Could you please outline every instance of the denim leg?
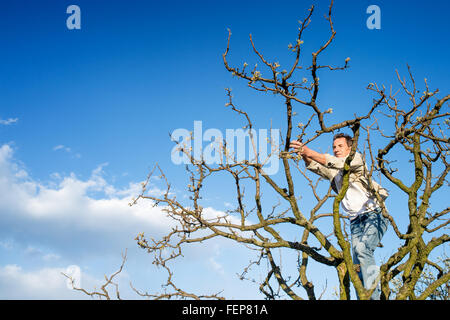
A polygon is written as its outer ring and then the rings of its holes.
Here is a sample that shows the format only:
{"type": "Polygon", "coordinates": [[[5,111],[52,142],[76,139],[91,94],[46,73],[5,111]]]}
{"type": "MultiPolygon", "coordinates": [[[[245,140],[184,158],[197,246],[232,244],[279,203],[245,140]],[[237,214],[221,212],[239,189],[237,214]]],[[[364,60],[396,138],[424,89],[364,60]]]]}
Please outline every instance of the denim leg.
{"type": "MultiPolygon", "coordinates": [[[[362,240],[362,237],[364,233],[363,223],[361,221],[360,217],[359,217],[350,222],[351,236],[352,247],[353,257],[353,261],[354,265],[360,265],[360,261],[357,254],[356,247],[359,247],[362,240]]],[[[361,271],[361,268],[359,268],[358,275],[364,285],[362,274],[361,271]]],[[[356,292],[357,298],[358,299],[360,298],[356,292]]]]}
{"type": "MultiPolygon", "coordinates": [[[[354,256],[354,260],[358,261],[360,265],[361,274],[360,274],[363,284],[366,289],[370,289],[373,283],[376,279],[379,273],[379,267],[376,265],[374,257],[374,251],[381,240],[388,227],[388,220],[376,211],[365,214],[356,223],[352,223],[352,245],[354,256]]],[[[381,292],[379,283],[370,299],[379,300],[381,292]]]]}
{"type": "MultiPolygon", "coordinates": [[[[356,264],[360,264],[360,262],[356,253],[356,248],[362,240],[362,237],[364,233],[364,229],[360,219],[358,217],[356,220],[352,221],[350,225],[351,231],[352,250],[353,254],[353,263],[356,264]]],[[[359,274],[362,281],[361,275],[360,272],[359,274]]]]}

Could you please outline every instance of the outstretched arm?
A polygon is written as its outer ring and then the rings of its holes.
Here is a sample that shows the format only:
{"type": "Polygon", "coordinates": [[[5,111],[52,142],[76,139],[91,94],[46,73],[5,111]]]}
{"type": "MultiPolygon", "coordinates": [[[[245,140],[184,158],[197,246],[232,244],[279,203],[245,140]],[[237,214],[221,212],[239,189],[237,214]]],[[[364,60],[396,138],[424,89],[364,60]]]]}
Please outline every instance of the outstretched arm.
{"type": "Polygon", "coordinates": [[[298,140],[295,140],[290,143],[290,147],[295,149],[295,153],[296,152],[302,156],[304,160],[306,165],[309,165],[312,159],[322,165],[326,165],[326,159],[325,154],[322,154],[315,151],[311,149],[298,140]]]}
{"type": "Polygon", "coordinates": [[[319,175],[324,178],[329,180],[333,179],[336,174],[338,170],[325,167],[326,159],[326,155],[318,153],[311,149],[305,146],[299,141],[293,141],[290,143],[290,147],[295,149],[295,153],[296,152],[301,155],[305,163],[306,168],[311,171],[319,175]]]}

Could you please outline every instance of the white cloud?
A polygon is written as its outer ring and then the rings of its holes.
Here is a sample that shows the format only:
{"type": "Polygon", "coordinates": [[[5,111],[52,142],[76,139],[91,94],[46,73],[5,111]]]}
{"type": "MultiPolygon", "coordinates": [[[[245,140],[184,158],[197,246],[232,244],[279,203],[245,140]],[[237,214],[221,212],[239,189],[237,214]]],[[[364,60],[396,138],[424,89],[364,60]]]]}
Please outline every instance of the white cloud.
{"type": "Polygon", "coordinates": [[[216,261],[214,257],[210,257],[209,260],[209,262],[212,267],[215,271],[221,275],[224,275],[225,273],[223,266],[220,263],[216,261]]]}
{"type": "MultiPolygon", "coordinates": [[[[47,267],[30,270],[16,264],[8,264],[3,266],[0,265],[0,299],[4,300],[8,299],[33,300],[37,299],[42,300],[84,300],[99,299],[99,295],[89,296],[82,292],[73,289],[72,283],[65,275],[72,277],[74,286],[78,288],[82,288],[89,292],[104,292],[100,289],[105,283],[104,275],[93,276],[86,268],[75,265],[70,265],[63,267],[47,267]]],[[[118,289],[122,299],[138,299],[140,298],[132,289],[130,285],[130,276],[124,268],[122,272],[116,275],[112,281],[118,285],[118,289]]],[[[116,288],[113,284],[106,287],[109,295],[112,299],[116,299],[116,288]]],[[[109,277],[118,270],[116,269],[106,268],[111,269],[107,275],[109,277]]]]}
{"type": "Polygon", "coordinates": [[[224,202],[224,206],[228,208],[234,208],[236,207],[232,204],[228,202],[224,202]]]}
{"type": "Polygon", "coordinates": [[[223,266],[220,262],[219,262],[216,260],[220,258],[220,246],[216,244],[214,246],[214,255],[209,258],[208,261],[209,264],[215,272],[217,272],[219,275],[224,276],[225,274],[225,270],[223,266]]]}
{"type": "MultiPolygon", "coordinates": [[[[81,179],[73,173],[66,175],[54,172],[49,178],[49,183],[44,183],[32,177],[21,163],[14,158],[14,149],[9,145],[0,145],[0,259],[3,255],[9,259],[1,262],[7,265],[0,265],[0,299],[84,299],[84,295],[77,292],[75,297],[59,274],[63,268],[52,268],[66,264],[91,265],[91,272],[108,272],[105,265],[127,248],[133,248],[137,251],[141,252],[133,238],[139,233],[144,231],[146,236],[158,239],[165,235],[175,226],[173,219],[167,218],[161,207],[153,207],[153,201],[143,200],[130,207],[131,199],[141,193],[141,182],[130,183],[126,188],[117,188],[105,180],[105,170],[107,163],[101,164],[95,168],[88,179],[81,179]],[[20,257],[19,261],[13,260],[11,252],[20,257]]],[[[212,246],[199,246],[187,251],[196,254],[194,261],[201,261],[210,267],[215,274],[224,275],[224,269],[218,254],[212,254],[212,246]]],[[[225,216],[222,212],[209,207],[204,209],[204,216],[210,219],[225,216]]],[[[91,279],[81,285],[90,290],[99,283],[83,274],[83,279],[91,279]]],[[[161,194],[163,190],[150,183],[147,188],[149,194],[161,194]]],[[[241,223],[237,217],[231,217],[232,223],[241,223]]],[[[152,258],[145,256],[145,264],[152,258]]],[[[127,278],[123,287],[129,286],[127,278]]],[[[162,282],[158,282],[153,285],[159,286],[162,282]]],[[[126,273],[120,277],[128,277],[126,273]]]]}
{"type": "Polygon", "coordinates": [[[69,152],[72,150],[68,147],[63,146],[65,145],[58,145],[54,147],[53,150],[55,151],[59,150],[63,150],[67,152],[69,152]]]}
{"type": "Polygon", "coordinates": [[[53,151],[56,151],[61,150],[66,152],[67,153],[72,155],[72,158],[77,158],[77,159],[81,158],[81,154],[79,153],[73,153],[72,149],[71,148],[61,144],[62,145],[58,145],[54,147],[53,146],[53,151]]]}
{"type": "Polygon", "coordinates": [[[59,259],[60,259],[60,255],[52,253],[46,253],[43,249],[29,245],[25,250],[24,253],[29,256],[41,258],[44,261],[55,261],[59,259]]]}
{"type": "Polygon", "coordinates": [[[53,245],[59,244],[59,250],[65,248],[65,241],[73,242],[68,251],[77,247],[89,246],[82,249],[86,252],[105,246],[107,251],[118,253],[125,248],[120,246],[123,241],[132,241],[139,232],[144,231],[149,234],[160,234],[169,229],[172,223],[166,216],[159,207],[154,208],[151,201],[141,201],[136,205],[129,207],[130,200],[140,193],[140,183],[132,183],[126,188],[118,189],[110,184],[103,178],[105,163],[98,166],[88,179],[82,180],[72,173],[64,177],[58,174],[52,174],[53,178],[58,177],[59,181],[53,181],[49,186],[32,179],[27,172],[13,158],[13,149],[8,145],[2,145],[0,149],[0,234],[25,241],[42,240],[53,245]]]}
{"type": "MultiPolygon", "coordinates": [[[[125,188],[119,189],[107,182],[104,177],[104,169],[109,163],[103,163],[93,170],[90,177],[84,180],[77,177],[74,173],[64,176],[58,173],[51,173],[52,182],[47,185],[33,179],[23,167],[13,157],[14,150],[6,144],[0,147],[0,233],[20,229],[23,234],[29,237],[35,236],[41,239],[50,239],[51,244],[69,240],[87,243],[91,242],[91,246],[108,244],[109,249],[113,244],[117,245],[126,238],[133,239],[140,232],[155,236],[164,234],[174,226],[174,221],[167,217],[161,206],[153,207],[153,200],[142,200],[130,207],[131,200],[141,192],[141,182],[131,183],[125,188]]],[[[224,212],[208,207],[203,210],[204,218],[211,219],[227,216],[224,212]]],[[[162,195],[164,191],[155,185],[148,185],[146,194],[157,195],[162,195]]],[[[227,220],[235,224],[241,224],[238,217],[228,216],[227,220]]],[[[14,237],[18,233],[9,235],[14,237]]]]}
{"type": "Polygon", "coordinates": [[[64,299],[77,298],[73,291],[69,290],[66,285],[65,280],[61,274],[65,269],[51,268],[46,268],[33,272],[25,272],[20,266],[14,265],[7,265],[0,268],[0,299],[59,299],[57,298],[64,299]]]}
{"type": "MultiPolygon", "coordinates": [[[[43,268],[32,271],[25,271],[22,267],[15,264],[9,264],[4,266],[0,266],[0,299],[91,299],[87,295],[71,289],[70,283],[66,277],[61,273],[68,273],[69,268],[43,268]]],[[[94,278],[85,272],[81,272],[79,282],[80,285],[93,288],[101,286],[101,281],[94,278]]]]}
{"type": "Polygon", "coordinates": [[[7,239],[5,240],[1,240],[0,243],[0,247],[7,250],[11,250],[13,247],[13,241],[11,239],[7,239]]]}
{"type": "Polygon", "coordinates": [[[18,122],[18,118],[8,118],[7,120],[1,119],[0,120],[0,125],[10,125],[18,122]]]}

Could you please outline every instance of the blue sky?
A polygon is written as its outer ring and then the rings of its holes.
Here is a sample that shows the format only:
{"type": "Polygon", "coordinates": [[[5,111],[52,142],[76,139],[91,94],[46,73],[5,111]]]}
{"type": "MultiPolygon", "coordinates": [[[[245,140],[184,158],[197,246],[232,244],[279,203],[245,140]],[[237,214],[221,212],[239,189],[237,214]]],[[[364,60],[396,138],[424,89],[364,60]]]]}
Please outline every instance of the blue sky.
{"type": "MultiPolygon", "coordinates": [[[[172,164],[170,155],[174,145],[168,134],[178,128],[193,130],[194,120],[202,121],[203,129],[216,128],[224,132],[228,128],[242,128],[242,120],[224,106],[227,101],[225,88],[232,87],[235,103],[249,112],[257,128],[284,128],[283,102],[280,98],[255,92],[226,72],[221,56],[226,47],[227,27],[232,31],[229,62],[240,67],[245,61],[251,66],[257,62],[247,37],[251,33],[256,44],[270,61],[279,61],[282,67],[293,61],[287,46],[296,40],[298,21],[304,18],[311,3],[316,3],[316,11],[305,34],[302,65],[306,67],[310,64],[310,52],[316,50],[329,35],[328,25],[322,16],[327,12],[328,1],[170,1],[16,1],[0,2],[0,189],[0,298],[83,298],[67,289],[59,273],[70,265],[80,265],[86,286],[95,284],[120,265],[120,253],[128,247],[129,261],[123,279],[126,288],[128,279],[141,288],[159,290],[163,274],[148,264],[151,259],[132,240],[140,232],[162,236],[169,222],[147,204],[129,209],[126,203],[139,192],[139,184],[156,162],[160,165],[180,196],[186,193],[187,176],[183,166],[172,164]],[[66,7],[76,3],[81,9],[81,30],[68,30],[66,7]]],[[[407,76],[406,63],[410,65],[417,79],[427,78],[431,88],[439,88],[442,95],[449,91],[448,1],[350,1],[336,0],[333,11],[336,38],[321,58],[323,63],[341,65],[347,57],[351,57],[349,70],[318,74],[322,82],[318,101],[324,108],[333,107],[335,120],[348,118],[369,108],[373,97],[365,88],[369,82],[398,86],[394,69],[407,76]],[[381,30],[368,30],[366,8],[373,3],[381,8],[381,30]]],[[[211,246],[191,248],[180,266],[180,282],[193,291],[225,289],[224,296],[237,298],[261,298],[257,287],[238,280],[236,276],[250,259],[246,251],[225,241],[216,241],[211,246]],[[194,281],[203,274],[200,286],[194,281]]],[[[212,210],[225,210],[234,197],[233,183],[224,189],[225,180],[215,179],[205,196],[204,205],[212,210]]],[[[378,253],[380,260],[398,246],[391,229],[383,242],[392,244],[378,253]]],[[[326,297],[331,297],[336,280],[333,271],[328,276],[326,297]]],[[[311,278],[318,277],[317,289],[325,285],[318,265],[311,272],[311,278]]],[[[161,181],[151,180],[152,193],[160,193],[161,181]]],[[[316,147],[326,151],[328,141],[322,140],[316,147]]],[[[392,211],[402,211],[392,200],[392,211]]],[[[301,108],[298,122],[304,121],[301,108]]]]}

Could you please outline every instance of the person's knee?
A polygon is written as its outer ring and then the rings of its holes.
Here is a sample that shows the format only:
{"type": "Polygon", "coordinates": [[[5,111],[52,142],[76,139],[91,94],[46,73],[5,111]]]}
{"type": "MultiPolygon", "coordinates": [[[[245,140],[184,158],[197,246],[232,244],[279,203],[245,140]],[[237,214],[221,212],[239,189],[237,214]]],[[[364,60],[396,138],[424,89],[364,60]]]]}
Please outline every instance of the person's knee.
{"type": "Polygon", "coordinates": [[[364,242],[358,242],[354,247],[355,252],[359,260],[361,260],[361,258],[364,258],[371,255],[371,250],[368,248],[367,247],[364,242]]]}

